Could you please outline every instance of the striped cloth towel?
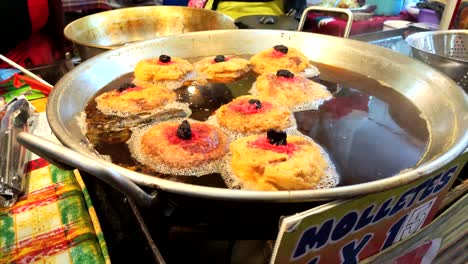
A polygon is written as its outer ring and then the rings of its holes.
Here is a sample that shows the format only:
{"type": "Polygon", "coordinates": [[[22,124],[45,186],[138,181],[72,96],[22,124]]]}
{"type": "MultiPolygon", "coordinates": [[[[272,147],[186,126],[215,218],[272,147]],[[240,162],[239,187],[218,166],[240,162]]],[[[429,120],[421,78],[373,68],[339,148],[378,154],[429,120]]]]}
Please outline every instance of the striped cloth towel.
{"type": "Polygon", "coordinates": [[[11,208],[0,208],[0,263],[110,263],[107,247],[94,209],[86,189],[78,172],[62,170],[49,164],[44,159],[37,159],[28,163],[27,184],[26,192],[11,208]]]}

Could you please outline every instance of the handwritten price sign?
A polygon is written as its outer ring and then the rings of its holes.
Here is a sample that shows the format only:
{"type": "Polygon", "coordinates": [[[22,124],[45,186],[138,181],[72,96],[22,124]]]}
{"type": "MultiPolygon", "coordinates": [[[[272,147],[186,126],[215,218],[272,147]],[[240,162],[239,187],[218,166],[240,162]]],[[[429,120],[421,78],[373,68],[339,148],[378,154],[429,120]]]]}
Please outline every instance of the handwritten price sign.
{"type": "Polygon", "coordinates": [[[338,263],[342,264],[355,263],[368,257],[410,236],[432,221],[444,197],[466,161],[466,155],[458,159],[437,172],[422,179],[412,184],[384,192],[370,195],[353,200],[330,203],[290,217],[283,218],[271,262],[276,263],[305,263],[309,264],[328,263],[338,263]]]}

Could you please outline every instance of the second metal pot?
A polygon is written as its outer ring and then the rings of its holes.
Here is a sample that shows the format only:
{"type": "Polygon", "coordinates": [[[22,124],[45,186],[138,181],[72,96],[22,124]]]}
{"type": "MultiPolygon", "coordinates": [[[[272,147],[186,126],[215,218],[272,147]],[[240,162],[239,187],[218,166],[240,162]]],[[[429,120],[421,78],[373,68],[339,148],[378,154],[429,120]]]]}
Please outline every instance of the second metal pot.
{"type": "Polygon", "coordinates": [[[164,36],[197,31],[228,29],[235,29],[236,27],[232,18],[217,12],[205,9],[184,7],[180,6],[153,6],[151,7],[141,7],[127,8],[103,12],[87,16],[70,23],[64,30],[65,37],[75,44],[82,59],[85,60],[105,51],[120,47],[126,44],[155,38],[164,36]]]}

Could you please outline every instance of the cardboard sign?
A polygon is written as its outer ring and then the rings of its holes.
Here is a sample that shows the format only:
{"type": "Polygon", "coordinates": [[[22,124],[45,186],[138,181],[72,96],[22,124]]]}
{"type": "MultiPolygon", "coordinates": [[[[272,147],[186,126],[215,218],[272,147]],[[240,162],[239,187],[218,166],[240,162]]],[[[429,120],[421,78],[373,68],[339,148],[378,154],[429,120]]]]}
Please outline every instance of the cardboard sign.
{"type": "MultiPolygon", "coordinates": [[[[468,213],[468,193],[465,192],[464,196],[460,198],[453,204],[444,210],[438,217],[416,234],[408,239],[393,245],[389,248],[360,262],[370,264],[376,263],[383,264],[405,263],[418,264],[441,263],[468,263],[468,256],[466,253],[468,242],[466,235],[468,228],[468,221],[465,220],[468,213]]],[[[448,202],[445,197],[444,203],[448,202]]],[[[465,189],[459,185],[460,189],[465,189]]]]}
{"type": "Polygon", "coordinates": [[[281,220],[280,228],[272,257],[271,263],[303,263],[312,264],[325,263],[329,264],[338,263],[348,264],[355,263],[391,246],[391,245],[408,237],[430,222],[434,217],[444,197],[465,163],[468,156],[466,153],[454,161],[428,176],[405,186],[379,193],[369,195],[352,200],[332,202],[281,220]]]}

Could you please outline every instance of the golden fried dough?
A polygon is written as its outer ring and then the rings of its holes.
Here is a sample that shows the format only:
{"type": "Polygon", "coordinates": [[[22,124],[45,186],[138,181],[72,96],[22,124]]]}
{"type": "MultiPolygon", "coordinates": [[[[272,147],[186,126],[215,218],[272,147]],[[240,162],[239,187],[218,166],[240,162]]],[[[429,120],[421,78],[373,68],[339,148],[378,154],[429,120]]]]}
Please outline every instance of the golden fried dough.
{"type": "Polygon", "coordinates": [[[303,72],[306,68],[310,66],[308,58],[295,48],[287,47],[282,45],[278,45],[274,48],[270,48],[259,53],[253,56],[250,60],[252,67],[253,71],[258,74],[271,73],[276,73],[277,70],[282,69],[286,69],[294,73],[299,73],[303,72]],[[281,46],[280,49],[276,47],[281,46]],[[284,51],[288,51],[285,54],[284,51]]]}
{"type": "Polygon", "coordinates": [[[233,172],[239,179],[246,189],[271,191],[284,190],[294,190],[313,189],[326,175],[326,171],[329,166],[324,157],[319,146],[299,136],[288,136],[286,145],[277,146],[269,143],[266,136],[250,136],[236,140],[230,144],[230,150],[232,155],[230,164],[233,172]]]}
{"type": "Polygon", "coordinates": [[[194,122],[190,124],[191,134],[191,139],[183,139],[179,137],[177,132],[180,125],[178,122],[168,122],[155,125],[144,132],[138,140],[132,142],[137,144],[130,147],[136,155],[137,160],[142,163],[153,167],[159,164],[176,169],[184,169],[202,165],[209,162],[222,158],[228,151],[228,138],[219,128],[207,124],[194,122]],[[136,151],[135,147],[140,147],[136,151]]]}
{"type": "Polygon", "coordinates": [[[322,85],[297,74],[291,78],[280,76],[274,73],[267,73],[259,76],[256,81],[255,88],[257,93],[261,96],[270,100],[274,100],[279,103],[284,104],[292,108],[298,105],[319,100],[326,100],[331,98],[332,94],[322,85]]]}
{"type": "Polygon", "coordinates": [[[265,132],[269,129],[273,129],[284,130],[292,125],[291,114],[288,107],[278,104],[271,100],[266,100],[257,96],[242,96],[235,99],[228,104],[221,106],[215,113],[219,125],[231,131],[245,133],[256,133],[265,132]]]}
{"type": "Polygon", "coordinates": [[[160,87],[154,85],[136,86],[132,84],[124,84],[122,85],[133,86],[126,89],[116,89],[99,95],[95,100],[97,105],[96,106],[98,110],[107,115],[114,115],[124,117],[137,114],[144,112],[150,112],[158,108],[162,107],[167,103],[175,101],[176,97],[175,92],[166,88],[160,87]]]}
{"type": "Polygon", "coordinates": [[[175,57],[172,58],[163,54],[159,58],[146,59],[137,63],[134,70],[135,79],[134,82],[139,85],[143,83],[152,83],[172,89],[176,89],[182,86],[184,82],[189,80],[195,77],[193,64],[183,59],[175,57]]]}
{"type": "Polygon", "coordinates": [[[233,56],[227,56],[219,55],[214,57],[209,57],[202,59],[194,64],[195,68],[206,75],[208,80],[216,82],[231,82],[241,77],[250,71],[250,64],[248,60],[233,56]]]}

